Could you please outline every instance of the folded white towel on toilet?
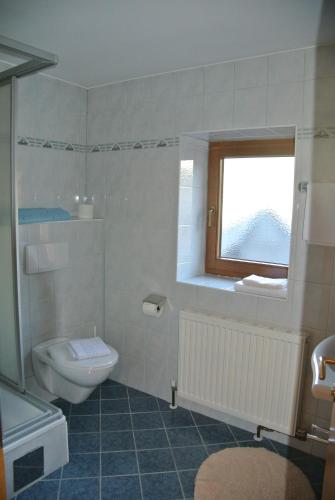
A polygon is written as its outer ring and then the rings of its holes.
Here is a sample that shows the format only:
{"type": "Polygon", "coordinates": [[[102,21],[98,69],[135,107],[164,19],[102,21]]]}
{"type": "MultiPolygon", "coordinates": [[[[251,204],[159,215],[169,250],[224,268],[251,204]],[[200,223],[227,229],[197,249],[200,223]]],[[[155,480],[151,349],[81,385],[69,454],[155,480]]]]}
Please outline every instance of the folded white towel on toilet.
{"type": "Polygon", "coordinates": [[[274,289],[262,287],[250,286],[246,285],[242,280],[237,282],[234,285],[235,290],[239,292],[243,292],[252,294],[261,295],[268,297],[277,298],[287,298],[287,287],[279,289],[274,289]]]}
{"type": "Polygon", "coordinates": [[[71,340],[69,341],[69,345],[71,349],[74,359],[80,360],[103,356],[110,355],[111,352],[109,348],[100,337],[93,337],[91,338],[87,338],[71,340]]]}
{"type": "Polygon", "coordinates": [[[242,282],[246,285],[260,288],[273,289],[273,290],[278,289],[282,289],[287,288],[287,279],[276,279],[264,277],[256,275],[251,275],[242,279],[242,282]]]}

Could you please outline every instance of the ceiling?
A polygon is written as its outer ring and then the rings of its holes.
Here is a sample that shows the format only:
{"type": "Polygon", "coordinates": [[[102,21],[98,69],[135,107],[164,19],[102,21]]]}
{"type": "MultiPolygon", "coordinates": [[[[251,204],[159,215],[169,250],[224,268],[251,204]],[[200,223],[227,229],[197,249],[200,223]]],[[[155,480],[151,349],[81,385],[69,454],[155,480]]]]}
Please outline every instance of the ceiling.
{"type": "Polygon", "coordinates": [[[59,58],[58,66],[47,71],[51,75],[83,86],[88,87],[186,68],[323,43],[328,43],[335,40],[335,0],[124,0],[0,0],[0,34],[57,54],[59,58]]]}

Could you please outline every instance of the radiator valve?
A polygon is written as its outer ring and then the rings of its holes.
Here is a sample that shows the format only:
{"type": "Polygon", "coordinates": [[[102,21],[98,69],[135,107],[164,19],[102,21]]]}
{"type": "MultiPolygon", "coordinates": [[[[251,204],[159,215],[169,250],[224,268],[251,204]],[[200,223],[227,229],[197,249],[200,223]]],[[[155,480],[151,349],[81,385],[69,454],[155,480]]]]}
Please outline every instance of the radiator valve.
{"type": "Polygon", "coordinates": [[[175,380],[171,379],[171,404],[169,405],[170,409],[174,409],[173,410],[177,408],[176,401],[177,384],[175,380]]]}

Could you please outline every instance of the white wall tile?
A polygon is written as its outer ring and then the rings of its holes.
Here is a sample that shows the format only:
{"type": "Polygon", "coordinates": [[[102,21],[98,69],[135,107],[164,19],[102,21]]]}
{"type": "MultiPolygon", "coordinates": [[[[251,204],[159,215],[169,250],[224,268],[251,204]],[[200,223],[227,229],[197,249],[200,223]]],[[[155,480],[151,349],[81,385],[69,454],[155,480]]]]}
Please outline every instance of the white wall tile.
{"type": "Polygon", "coordinates": [[[262,87],[266,85],[268,80],[268,59],[265,55],[264,57],[259,57],[242,60],[235,63],[235,88],[239,89],[251,87],[262,87]]]}
{"type": "Polygon", "coordinates": [[[176,74],[176,81],[177,95],[185,97],[192,96],[197,96],[203,94],[204,90],[204,68],[198,68],[182,71],[178,71],[176,74]]]}
{"type": "Polygon", "coordinates": [[[159,75],[152,77],[152,98],[159,100],[172,100],[176,98],[177,88],[177,73],[168,73],[166,74],[159,75]]]}
{"type": "Polygon", "coordinates": [[[212,65],[204,68],[204,92],[208,94],[213,93],[224,92],[228,90],[232,90],[234,87],[234,63],[229,62],[220,64],[212,65]]]}
{"type": "Polygon", "coordinates": [[[269,85],[278,84],[284,82],[289,82],[304,81],[304,50],[297,50],[295,51],[291,51],[270,55],[268,60],[269,66],[269,85]]]}
{"type": "Polygon", "coordinates": [[[127,96],[127,105],[130,107],[136,106],[140,104],[144,101],[152,99],[152,78],[142,78],[128,81],[123,84],[126,90],[127,96]]]}
{"type": "Polygon", "coordinates": [[[293,305],[294,312],[296,315],[297,327],[306,328],[312,328],[318,330],[325,331],[327,327],[327,320],[330,301],[331,289],[330,285],[322,285],[313,283],[299,282],[295,282],[293,305]]]}
{"type": "Polygon", "coordinates": [[[288,83],[269,86],[268,90],[267,113],[267,125],[271,126],[280,125],[294,125],[296,124],[301,126],[303,121],[303,83],[297,82],[295,83],[288,83]]]}
{"type": "Polygon", "coordinates": [[[320,78],[333,77],[335,76],[335,44],[329,44],[331,45],[321,46],[317,48],[310,48],[305,50],[305,80],[320,78]]]}
{"type": "Polygon", "coordinates": [[[236,128],[260,127],[265,125],[266,121],[267,87],[261,87],[259,88],[249,88],[235,91],[234,96],[234,106],[233,127],[236,128]]]}
{"type": "Polygon", "coordinates": [[[227,91],[225,92],[205,95],[204,100],[204,115],[203,128],[206,130],[220,130],[232,128],[233,122],[233,113],[234,95],[233,91],[227,91]]]}
{"type": "MultiPolygon", "coordinates": [[[[257,323],[264,325],[268,325],[272,327],[280,327],[286,329],[292,329],[292,300],[290,296],[287,300],[279,299],[275,299],[263,297],[258,297],[257,308],[257,323]]],[[[291,283],[289,293],[293,295],[293,283],[291,283]]]]}
{"type": "Polygon", "coordinates": [[[316,245],[311,245],[299,238],[296,245],[294,265],[294,279],[299,280],[304,280],[310,282],[324,284],[330,284],[332,281],[332,277],[334,258],[334,249],[331,247],[324,247],[316,245]]]}
{"type": "Polygon", "coordinates": [[[178,98],[176,102],[176,133],[179,134],[185,132],[190,132],[204,129],[203,128],[203,95],[179,98],[178,98]]]}
{"type": "Polygon", "coordinates": [[[180,187],[179,192],[179,222],[178,220],[179,225],[192,225],[193,207],[193,189],[189,187],[180,187]]]}
{"type": "Polygon", "coordinates": [[[152,116],[152,137],[157,137],[157,138],[175,136],[175,120],[176,115],[175,100],[166,100],[162,99],[157,99],[152,101],[152,106],[151,110],[152,116]]]}

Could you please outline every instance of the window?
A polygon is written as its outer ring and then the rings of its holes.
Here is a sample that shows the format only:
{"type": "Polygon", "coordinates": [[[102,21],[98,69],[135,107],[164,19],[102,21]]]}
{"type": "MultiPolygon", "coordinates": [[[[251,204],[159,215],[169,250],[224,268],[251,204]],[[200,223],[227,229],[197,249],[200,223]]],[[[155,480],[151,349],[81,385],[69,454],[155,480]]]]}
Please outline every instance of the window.
{"type": "Polygon", "coordinates": [[[237,277],[242,277],[253,274],[271,277],[287,277],[289,260],[294,179],[294,139],[270,139],[265,140],[231,141],[210,143],[208,177],[208,207],[206,257],[205,268],[208,273],[237,277]]]}

